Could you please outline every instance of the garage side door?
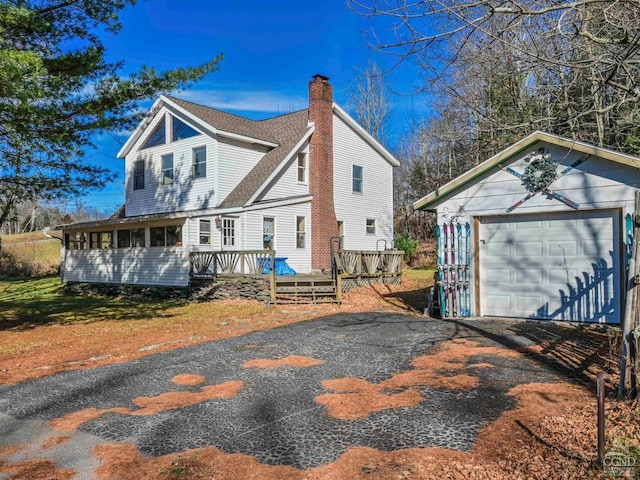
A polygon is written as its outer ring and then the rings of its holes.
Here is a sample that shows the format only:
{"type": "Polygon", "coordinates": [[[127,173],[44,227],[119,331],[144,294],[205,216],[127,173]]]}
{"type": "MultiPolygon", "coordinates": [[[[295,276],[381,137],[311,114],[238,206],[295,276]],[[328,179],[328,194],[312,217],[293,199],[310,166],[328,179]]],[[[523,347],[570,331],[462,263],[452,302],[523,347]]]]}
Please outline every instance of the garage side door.
{"type": "Polygon", "coordinates": [[[480,306],[482,315],[594,322],[619,323],[621,318],[620,239],[619,215],[616,210],[593,211],[487,217],[481,219],[479,236],[480,258],[480,306]]]}

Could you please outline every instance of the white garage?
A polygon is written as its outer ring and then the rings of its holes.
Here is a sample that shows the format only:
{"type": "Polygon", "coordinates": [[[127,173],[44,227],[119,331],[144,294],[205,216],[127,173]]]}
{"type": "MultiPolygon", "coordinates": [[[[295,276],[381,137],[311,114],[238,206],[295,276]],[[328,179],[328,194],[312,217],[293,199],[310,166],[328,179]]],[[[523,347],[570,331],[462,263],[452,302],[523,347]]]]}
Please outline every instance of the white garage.
{"type": "MultiPolygon", "coordinates": [[[[631,240],[631,221],[637,210],[635,196],[640,184],[640,158],[541,132],[536,132],[416,202],[414,208],[436,212],[441,231],[446,231],[445,225],[469,224],[468,276],[466,283],[460,283],[461,275],[444,275],[444,271],[459,268],[443,263],[453,255],[440,255],[441,295],[439,299],[444,317],[469,316],[509,317],[604,323],[621,323],[627,282],[626,269],[631,240]],[[469,290],[469,308],[449,308],[447,301],[469,290]]],[[[438,249],[447,252],[447,244],[441,241],[438,249]]]]}

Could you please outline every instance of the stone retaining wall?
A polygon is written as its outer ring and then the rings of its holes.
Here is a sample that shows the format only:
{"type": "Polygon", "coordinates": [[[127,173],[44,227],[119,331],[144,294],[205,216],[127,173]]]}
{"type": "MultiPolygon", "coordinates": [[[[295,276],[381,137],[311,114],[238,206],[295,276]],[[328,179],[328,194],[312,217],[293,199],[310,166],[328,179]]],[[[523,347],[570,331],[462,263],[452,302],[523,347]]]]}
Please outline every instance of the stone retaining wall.
{"type": "Polygon", "coordinates": [[[163,287],[132,285],[87,283],[69,282],[64,284],[64,291],[72,294],[83,295],[100,295],[110,297],[125,297],[144,298],[156,300],[163,299],[197,301],[205,301],[240,298],[257,300],[268,304],[271,298],[270,287],[269,278],[235,277],[233,278],[219,278],[215,281],[209,280],[202,280],[195,282],[189,287],[163,287]]]}
{"type": "Polygon", "coordinates": [[[257,300],[264,303],[269,303],[271,298],[270,286],[270,282],[268,278],[254,278],[250,277],[224,278],[219,277],[216,281],[203,283],[198,287],[194,286],[195,291],[191,298],[198,301],[205,301],[241,298],[257,300]]]}

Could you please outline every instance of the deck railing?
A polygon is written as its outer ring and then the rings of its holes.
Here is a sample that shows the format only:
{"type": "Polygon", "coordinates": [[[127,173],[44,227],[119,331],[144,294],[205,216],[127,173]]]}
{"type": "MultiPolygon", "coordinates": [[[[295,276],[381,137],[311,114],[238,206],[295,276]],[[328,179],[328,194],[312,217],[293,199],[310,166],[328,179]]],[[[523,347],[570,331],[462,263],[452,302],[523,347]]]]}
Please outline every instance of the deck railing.
{"type": "Polygon", "coordinates": [[[351,250],[339,250],[334,253],[334,260],[339,274],[352,276],[367,275],[399,274],[402,270],[402,259],[404,255],[404,251],[398,250],[368,251],[351,250]]]}
{"type": "Polygon", "coordinates": [[[220,275],[262,275],[266,268],[270,265],[270,271],[274,271],[275,251],[271,250],[244,250],[240,251],[212,251],[190,252],[190,276],[193,278],[215,278],[220,275]]]}

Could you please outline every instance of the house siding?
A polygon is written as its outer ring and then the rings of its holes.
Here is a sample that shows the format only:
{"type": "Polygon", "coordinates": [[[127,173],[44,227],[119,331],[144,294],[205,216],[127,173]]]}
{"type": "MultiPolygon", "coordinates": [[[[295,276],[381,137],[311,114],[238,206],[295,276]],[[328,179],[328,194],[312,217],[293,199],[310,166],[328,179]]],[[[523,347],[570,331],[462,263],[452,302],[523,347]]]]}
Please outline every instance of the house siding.
{"type": "Polygon", "coordinates": [[[344,223],[344,249],[371,250],[382,248],[383,240],[388,248],[393,247],[393,167],[356,132],[339,117],[334,115],[334,199],[337,220],[344,223]],[[352,192],[352,165],[363,166],[363,190],[361,194],[352,192]],[[376,223],[376,235],[366,233],[366,219],[374,219],[376,223]]]}
{"type": "Polygon", "coordinates": [[[89,232],[111,232],[113,236],[113,245],[117,245],[117,231],[122,229],[145,228],[145,247],[72,250],[62,247],[61,280],[67,282],[110,283],[168,286],[184,286],[189,284],[189,263],[187,243],[189,238],[183,220],[160,221],[102,226],[89,229],[74,229],[66,230],[62,233],[84,232],[89,239],[89,232]],[[149,227],[165,226],[182,225],[182,246],[162,247],[149,247],[150,241],[149,227]]]}
{"type": "Polygon", "coordinates": [[[186,286],[189,282],[189,260],[187,250],[181,247],[150,247],[146,248],[73,250],[62,250],[63,264],[61,274],[62,282],[111,283],[166,286],[186,286]]]}
{"type": "MultiPolygon", "coordinates": [[[[592,156],[555,181],[551,186],[552,190],[579,204],[579,210],[615,208],[622,208],[625,213],[634,211],[636,189],[640,186],[640,176],[634,168],[592,156]]],[[[527,195],[527,191],[521,180],[507,171],[493,169],[482,178],[441,203],[437,208],[439,225],[454,218],[461,222],[467,222],[474,216],[510,215],[505,211],[527,195]]],[[[511,215],[528,213],[573,211],[574,209],[557,199],[538,192],[537,194],[512,211],[511,215]]],[[[568,152],[560,147],[539,143],[529,149],[546,148],[554,159],[564,167],[569,166],[578,159],[588,157],[580,152],[568,152]]],[[[516,157],[514,161],[505,165],[520,173],[524,172],[525,166],[524,157],[528,154],[524,152],[516,157]]]]}
{"type": "Polygon", "coordinates": [[[262,237],[263,218],[266,216],[275,218],[275,248],[277,257],[286,257],[289,265],[299,273],[308,273],[312,271],[311,260],[311,207],[310,202],[249,212],[244,213],[244,224],[245,249],[252,250],[258,250],[263,248],[262,237]],[[306,246],[303,250],[296,248],[296,219],[299,215],[306,218],[306,246]]]}
{"type": "Polygon", "coordinates": [[[253,168],[264,155],[268,151],[267,147],[231,141],[226,139],[220,139],[218,143],[217,175],[218,201],[216,205],[224,200],[226,197],[253,168]]]}
{"type": "Polygon", "coordinates": [[[203,216],[201,217],[193,217],[188,219],[186,228],[185,229],[188,233],[188,240],[185,240],[185,245],[187,245],[190,251],[219,251],[221,248],[221,231],[215,228],[215,216],[203,216]],[[199,241],[200,231],[200,220],[209,220],[211,223],[211,245],[200,245],[199,241]]]}
{"type": "Polygon", "coordinates": [[[308,194],[309,190],[308,180],[309,174],[309,149],[307,144],[299,151],[307,154],[307,181],[303,183],[298,182],[298,153],[297,151],[287,163],[280,175],[271,182],[265,195],[259,200],[272,200],[308,194]]]}
{"type": "Polygon", "coordinates": [[[214,207],[218,202],[219,197],[216,193],[216,159],[217,141],[208,135],[201,135],[145,149],[139,150],[167,110],[163,108],[146,129],[147,135],[142,135],[134,145],[131,151],[126,157],[126,216],[133,216],[158,213],[191,210],[214,207]],[[207,149],[207,178],[192,179],[192,149],[203,146],[207,149]],[[161,185],[161,155],[173,154],[174,168],[174,182],[170,185],[161,185]],[[135,161],[145,161],[145,189],[133,190],[133,174],[135,161]]]}

